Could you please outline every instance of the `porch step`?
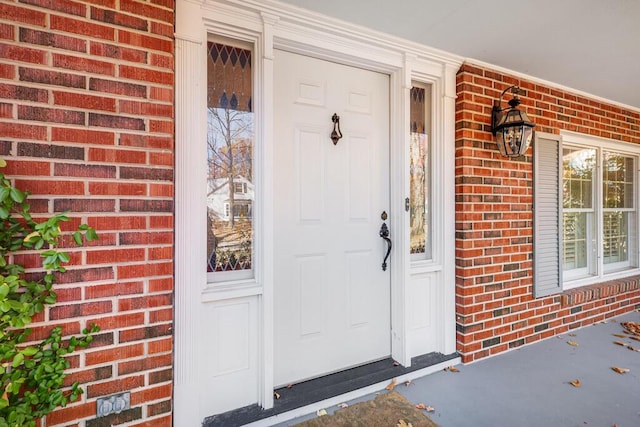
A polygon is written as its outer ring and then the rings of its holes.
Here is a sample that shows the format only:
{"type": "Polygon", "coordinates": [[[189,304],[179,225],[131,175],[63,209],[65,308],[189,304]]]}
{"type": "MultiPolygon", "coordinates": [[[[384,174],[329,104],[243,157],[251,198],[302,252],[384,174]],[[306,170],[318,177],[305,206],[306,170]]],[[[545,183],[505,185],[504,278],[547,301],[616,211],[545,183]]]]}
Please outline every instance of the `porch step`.
{"type": "Polygon", "coordinates": [[[394,366],[394,361],[390,358],[360,366],[296,384],[289,388],[285,387],[275,390],[280,397],[274,401],[274,407],[267,410],[262,409],[259,405],[252,405],[224,413],[205,418],[203,422],[203,427],[225,426],[223,427],[241,426],[280,414],[378,383],[454,359],[459,357],[458,352],[447,355],[439,353],[430,353],[412,358],[411,367],[394,366]]]}

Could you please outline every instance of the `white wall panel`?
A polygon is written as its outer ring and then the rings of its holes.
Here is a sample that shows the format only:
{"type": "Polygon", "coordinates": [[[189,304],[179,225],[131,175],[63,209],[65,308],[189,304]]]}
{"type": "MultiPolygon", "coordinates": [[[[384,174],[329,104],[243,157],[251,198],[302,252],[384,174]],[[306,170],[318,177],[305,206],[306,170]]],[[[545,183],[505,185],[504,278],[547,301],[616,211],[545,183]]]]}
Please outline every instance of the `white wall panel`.
{"type": "Polygon", "coordinates": [[[200,378],[206,385],[199,394],[201,418],[251,404],[258,400],[258,365],[257,318],[258,296],[204,304],[198,334],[200,342],[200,378]]]}
{"type": "Polygon", "coordinates": [[[409,309],[407,315],[410,353],[412,357],[436,351],[441,351],[439,344],[442,333],[440,324],[438,320],[443,313],[440,292],[438,289],[438,278],[442,275],[438,272],[426,273],[411,276],[408,285],[408,293],[409,309]]]}

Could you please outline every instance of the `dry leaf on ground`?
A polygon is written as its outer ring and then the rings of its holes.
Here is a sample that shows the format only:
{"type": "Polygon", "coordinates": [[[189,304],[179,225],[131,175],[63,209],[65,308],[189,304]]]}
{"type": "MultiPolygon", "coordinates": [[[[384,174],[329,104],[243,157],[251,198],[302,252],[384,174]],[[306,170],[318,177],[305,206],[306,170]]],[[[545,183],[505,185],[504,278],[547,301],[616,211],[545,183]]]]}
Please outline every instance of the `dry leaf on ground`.
{"type": "Polygon", "coordinates": [[[397,380],[394,378],[385,388],[385,389],[390,391],[394,389],[397,383],[397,380]]]}
{"type": "Polygon", "coordinates": [[[614,336],[620,338],[627,338],[627,336],[623,334],[611,334],[614,336]]]}
{"type": "Polygon", "coordinates": [[[626,345],[624,342],[618,341],[614,341],[613,343],[617,345],[623,346],[627,346],[626,345]]]}
{"type": "Polygon", "coordinates": [[[274,398],[277,399],[275,400],[280,399],[280,394],[274,391],[274,398]]]}
{"type": "Polygon", "coordinates": [[[569,336],[574,337],[578,335],[574,333],[570,333],[572,334],[569,334],[569,336]]]}
{"type": "Polygon", "coordinates": [[[423,403],[418,403],[420,404],[416,404],[415,406],[417,409],[424,410],[428,412],[434,412],[435,410],[436,409],[431,406],[428,406],[423,403]]]}
{"type": "Polygon", "coordinates": [[[580,345],[576,342],[572,340],[568,340],[570,341],[567,341],[567,345],[568,344],[575,347],[579,346],[580,345]]]}
{"type": "Polygon", "coordinates": [[[616,367],[618,366],[615,366],[611,367],[612,370],[620,374],[624,374],[630,371],[630,369],[626,368],[616,367]]]}
{"type": "Polygon", "coordinates": [[[405,386],[408,386],[412,384],[412,381],[411,380],[407,380],[406,382],[405,380],[405,386]]]}
{"type": "Polygon", "coordinates": [[[444,369],[447,371],[454,372],[460,372],[459,369],[458,369],[453,366],[450,366],[444,369]]]}
{"type": "Polygon", "coordinates": [[[632,321],[628,321],[630,322],[625,322],[621,323],[621,324],[625,330],[633,334],[638,335],[640,336],[640,324],[632,321]]]}
{"type": "Polygon", "coordinates": [[[407,424],[404,420],[400,419],[397,425],[397,427],[413,427],[411,423],[409,423],[407,424]]]}
{"type": "Polygon", "coordinates": [[[577,379],[568,383],[575,387],[581,387],[582,385],[579,379],[577,379]]]}
{"type": "Polygon", "coordinates": [[[394,361],[393,364],[393,366],[400,366],[400,363],[396,361],[394,361]]]}
{"type": "Polygon", "coordinates": [[[349,405],[346,403],[341,403],[337,405],[339,408],[343,409],[348,407],[349,405]]]}
{"type": "Polygon", "coordinates": [[[318,417],[327,415],[327,411],[324,409],[319,409],[316,413],[318,417]]]}

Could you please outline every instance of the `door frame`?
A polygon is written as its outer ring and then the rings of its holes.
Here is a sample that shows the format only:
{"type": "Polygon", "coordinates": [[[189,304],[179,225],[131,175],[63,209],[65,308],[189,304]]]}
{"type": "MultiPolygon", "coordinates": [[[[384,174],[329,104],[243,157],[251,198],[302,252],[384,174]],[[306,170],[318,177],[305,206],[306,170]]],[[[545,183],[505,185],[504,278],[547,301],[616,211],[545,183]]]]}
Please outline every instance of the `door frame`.
{"type": "Polygon", "coordinates": [[[203,303],[253,297],[257,303],[257,336],[255,346],[257,365],[255,402],[264,408],[273,407],[273,291],[274,210],[273,205],[273,111],[274,77],[273,72],[274,48],[388,74],[390,78],[389,110],[390,230],[395,248],[409,248],[409,216],[404,210],[404,200],[409,194],[409,92],[415,80],[432,85],[433,132],[433,173],[442,185],[433,186],[432,205],[438,208],[434,213],[433,260],[412,264],[408,251],[394,250],[391,255],[391,356],[405,366],[410,366],[412,354],[408,336],[407,313],[411,298],[406,288],[412,275],[437,272],[442,283],[442,334],[438,339],[443,353],[455,352],[455,234],[454,164],[456,73],[462,62],[462,58],[404,40],[271,0],[176,0],[176,95],[175,294],[174,420],[177,426],[194,425],[202,421],[201,409],[193,394],[200,386],[199,370],[204,362],[199,354],[200,338],[197,330],[203,303]],[[257,191],[254,210],[255,232],[255,278],[249,281],[208,286],[206,278],[206,247],[193,246],[193,236],[201,235],[206,226],[204,213],[206,196],[205,168],[197,149],[186,150],[188,142],[206,140],[205,100],[206,75],[205,50],[208,33],[253,44],[256,119],[255,180],[257,191]]]}

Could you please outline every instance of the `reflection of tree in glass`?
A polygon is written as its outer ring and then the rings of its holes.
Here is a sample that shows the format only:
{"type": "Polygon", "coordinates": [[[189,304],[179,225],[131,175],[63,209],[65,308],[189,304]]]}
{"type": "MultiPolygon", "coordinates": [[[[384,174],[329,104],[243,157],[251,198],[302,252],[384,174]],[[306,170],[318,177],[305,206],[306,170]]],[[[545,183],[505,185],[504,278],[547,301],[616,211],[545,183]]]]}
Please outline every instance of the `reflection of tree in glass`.
{"type": "Polygon", "coordinates": [[[633,195],[628,193],[632,191],[633,185],[633,160],[632,158],[612,153],[605,152],[603,158],[603,167],[604,171],[603,182],[604,208],[623,208],[630,207],[633,199],[633,195]]]}
{"type": "Polygon", "coordinates": [[[227,184],[228,189],[229,217],[229,228],[235,228],[235,193],[234,178],[241,176],[251,180],[252,174],[252,147],[253,115],[249,112],[232,110],[228,108],[208,108],[208,138],[207,143],[208,155],[209,180],[217,183],[209,188],[209,196],[227,184]]]}
{"type": "Polygon", "coordinates": [[[595,166],[595,150],[589,149],[565,149],[563,155],[563,208],[592,208],[592,185],[593,173],[595,166]]]}

